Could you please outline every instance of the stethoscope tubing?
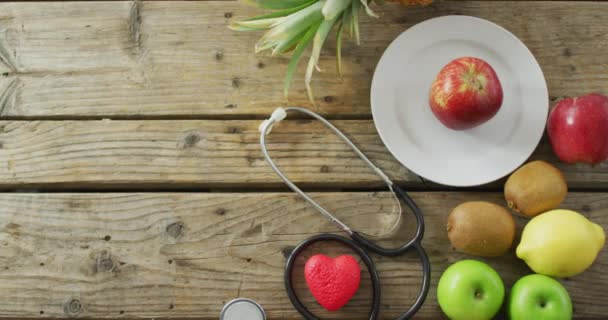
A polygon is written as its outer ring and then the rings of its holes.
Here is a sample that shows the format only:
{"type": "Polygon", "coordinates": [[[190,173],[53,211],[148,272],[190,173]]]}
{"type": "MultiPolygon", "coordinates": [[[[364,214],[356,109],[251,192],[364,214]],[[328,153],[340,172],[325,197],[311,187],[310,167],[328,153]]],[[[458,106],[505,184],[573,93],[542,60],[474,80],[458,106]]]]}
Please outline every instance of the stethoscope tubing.
{"type": "MultiPolygon", "coordinates": [[[[366,266],[370,275],[372,286],[372,307],[369,314],[369,320],[375,320],[379,318],[380,310],[381,286],[376,267],[368,253],[357,243],[347,238],[333,234],[321,234],[309,238],[300,243],[296,248],[294,248],[287,259],[284,274],[284,283],[288,297],[295,308],[306,320],[320,320],[320,318],[313,314],[300,300],[297,295],[293,286],[293,270],[296,262],[301,253],[312,244],[323,241],[337,241],[347,246],[353,250],[359,255],[366,266]]],[[[422,274],[423,276],[421,288],[416,299],[410,308],[394,320],[404,320],[409,319],[419,311],[423,304],[430,288],[430,282],[431,268],[429,259],[424,249],[419,243],[415,243],[411,248],[415,249],[422,265],[422,274]]]]}
{"type": "Polygon", "coordinates": [[[431,266],[428,256],[421,243],[424,235],[424,220],[422,212],[408,194],[391,180],[384,172],[373,164],[342,132],[321,116],[311,111],[296,106],[284,109],[280,108],[275,111],[270,118],[262,123],[260,127],[260,143],[265,159],[276,174],[286,183],[288,187],[301,196],[318,210],[340,229],[347,233],[351,239],[331,234],[323,234],[312,237],[302,242],[295,248],[287,259],[284,280],[289,298],[297,311],[309,320],[316,320],[320,319],[310,312],[299,300],[293,288],[292,277],[293,267],[296,259],[302,251],[312,244],[321,241],[337,241],[353,249],[362,259],[371,275],[373,291],[373,302],[369,320],[376,320],[380,311],[380,283],[377,271],[372,260],[367,251],[389,257],[401,256],[412,249],[416,251],[422,266],[423,281],[417,298],[411,307],[395,320],[403,320],[408,319],[418,311],[424,302],[430,288],[431,266]],[[386,182],[390,189],[398,195],[412,211],[417,223],[416,233],[413,239],[397,248],[385,248],[378,245],[364,236],[359,232],[353,230],[330,213],[323,207],[288,179],[272,160],[266,147],[265,138],[274,124],[284,119],[287,111],[296,111],[304,113],[320,121],[337,135],[375,172],[386,182]]]}
{"type": "Polygon", "coordinates": [[[415,237],[403,245],[397,248],[384,248],[377,245],[363,236],[359,232],[353,231],[351,235],[350,235],[352,239],[370,251],[378,254],[382,256],[393,257],[402,255],[408,251],[413,247],[420,244],[424,235],[424,227],[425,229],[424,219],[421,211],[408,194],[397,185],[393,185],[393,190],[397,193],[398,197],[402,199],[411,210],[416,220],[417,225],[415,237]]]}
{"type": "Polygon", "coordinates": [[[347,238],[333,234],[319,234],[305,240],[293,249],[286,262],[284,277],[284,282],[289,299],[298,312],[308,320],[321,320],[315,315],[301,302],[296,293],[293,286],[293,270],[297,259],[304,250],[314,243],[325,241],[335,241],[347,246],[357,253],[365,264],[370,275],[372,286],[372,307],[369,314],[369,320],[377,320],[380,312],[380,299],[381,289],[379,276],[376,269],[373,261],[369,255],[355,242],[347,238]]]}

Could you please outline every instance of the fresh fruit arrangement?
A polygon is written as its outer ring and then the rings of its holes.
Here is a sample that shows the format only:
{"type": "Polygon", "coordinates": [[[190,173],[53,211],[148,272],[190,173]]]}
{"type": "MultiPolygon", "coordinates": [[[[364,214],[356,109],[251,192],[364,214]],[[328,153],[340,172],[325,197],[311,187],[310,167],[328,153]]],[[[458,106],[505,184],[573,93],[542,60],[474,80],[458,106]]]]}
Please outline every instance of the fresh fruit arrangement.
{"type": "Polygon", "coordinates": [[[464,57],[453,60],[443,67],[431,85],[429,103],[433,113],[446,127],[456,130],[461,130],[473,128],[487,121],[496,115],[501,107],[503,99],[503,92],[501,83],[494,69],[484,60],[473,57],[464,57]]]}
{"type": "MultiPolygon", "coordinates": [[[[307,47],[312,44],[312,49],[305,75],[305,83],[310,101],[314,104],[314,96],[310,83],[315,69],[319,70],[318,63],[322,48],[331,31],[336,29],[336,49],[337,71],[341,75],[341,52],[343,33],[347,31],[357,44],[360,43],[359,20],[359,14],[361,10],[365,10],[366,14],[373,17],[380,17],[370,8],[371,3],[381,4],[384,0],[245,0],[263,9],[274,10],[268,14],[233,23],[229,28],[239,31],[255,31],[268,30],[260,39],[255,47],[256,53],[268,50],[274,55],[278,54],[291,53],[291,58],[287,70],[284,87],[284,95],[288,95],[290,85],[299,62],[307,47]]],[[[387,0],[391,2],[398,2],[404,5],[429,4],[433,0],[387,0]]]]}
{"type": "MultiPolygon", "coordinates": [[[[500,275],[490,266],[485,263],[474,260],[461,260],[448,267],[440,277],[437,290],[437,297],[440,308],[451,320],[491,320],[498,312],[505,301],[505,287],[500,275]]],[[[559,282],[552,278],[541,274],[532,274],[520,278],[511,289],[507,304],[507,313],[510,320],[529,320],[533,319],[568,320],[572,318],[573,309],[571,300],[567,291],[559,282]]]]}
{"type": "MultiPolygon", "coordinates": [[[[519,168],[507,179],[504,189],[505,200],[509,208],[525,217],[532,218],[524,227],[515,255],[524,261],[536,274],[526,276],[517,281],[511,291],[507,306],[508,317],[512,320],[537,319],[571,319],[573,311],[571,300],[565,288],[556,280],[550,277],[570,277],[580,274],[592,265],[605,243],[605,233],[602,227],[592,222],[577,212],[558,208],[567,195],[568,187],[560,170],[544,161],[532,161],[519,168]]],[[[507,254],[514,240],[516,227],[512,217],[505,208],[489,202],[473,201],[457,205],[448,216],[447,227],[448,238],[456,250],[474,256],[491,257],[507,254]]],[[[502,299],[498,303],[498,308],[490,307],[488,301],[481,298],[475,299],[479,290],[487,291],[489,274],[498,275],[492,268],[479,261],[463,260],[447,268],[439,281],[438,290],[438,301],[442,309],[451,320],[466,319],[492,319],[502,304],[502,299]]]]}
{"type": "MultiPolygon", "coordinates": [[[[516,238],[516,223],[508,209],[530,220],[525,226],[514,253],[536,273],[522,277],[511,288],[506,306],[508,319],[571,319],[573,314],[572,302],[566,289],[554,277],[571,277],[583,272],[592,265],[605,243],[604,229],[575,211],[559,209],[568,192],[566,180],[559,169],[545,161],[531,161],[513,172],[504,185],[504,195],[507,207],[484,201],[465,202],[455,207],[447,218],[447,235],[453,247],[459,252],[480,257],[497,257],[511,252],[516,238]]],[[[359,13],[364,10],[368,16],[379,18],[371,6],[387,1],[405,5],[428,4],[432,0],[246,0],[272,13],[233,23],[230,27],[241,32],[267,30],[254,47],[256,52],[271,51],[272,55],[291,54],[284,84],[284,93],[286,97],[300,60],[308,47],[312,47],[305,75],[305,83],[309,99],[314,104],[311,80],[315,69],[320,70],[318,64],[322,48],[332,31],[336,31],[336,58],[338,75],[342,73],[341,50],[345,31],[359,44],[359,13]]],[[[476,57],[461,57],[451,61],[440,70],[431,84],[427,107],[444,126],[453,130],[467,130],[485,124],[500,111],[503,103],[503,88],[498,74],[488,62],[476,57]]],[[[553,151],[562,162],[597,164],[608,160],[608,97],[600,94],[590,94],[585,96],[563,99],[549,112],[547,132],[553,151]]],[[[485,320],[493,319],[505,302],[505,286],[499,274],[487,264],[473,260],[462,260],[448,267],[439,279],[437,297],[441,309],[450,319],[485,320]]],[[[323,255],[315,255],[305,265],[305,278],[311,292],[320,305],[331,311],[340,309],[354,296],[360,284],[360,267],[352,256],[343,256],[333,259],[323,255]]]]}
{"type": "MultiPolygon", "coordinates": [[[[543,161],[533,161],[519,168],[507,179],[504,190],[505,198],[509,208],[528,217],[533,217],[524,228],[521,239],[516,251],[517,256],[528,264],[537,273],[559,277],[573,276],[583,271],[593,263],[605,242],[605,234],[602,227],[593,223],[579,213],[569,210],[557,209],[567,194],[567,185],[560,170],[543,161]]],[[[447,227],[448,238],[455,249],[467,254],[485,257],[499,256],[506,253],[511,246],[515,235],[515,224],[510,214],[503,207],[488,202],[475,201],[463,203],[455,207],[448,216],[447,227]]]]}

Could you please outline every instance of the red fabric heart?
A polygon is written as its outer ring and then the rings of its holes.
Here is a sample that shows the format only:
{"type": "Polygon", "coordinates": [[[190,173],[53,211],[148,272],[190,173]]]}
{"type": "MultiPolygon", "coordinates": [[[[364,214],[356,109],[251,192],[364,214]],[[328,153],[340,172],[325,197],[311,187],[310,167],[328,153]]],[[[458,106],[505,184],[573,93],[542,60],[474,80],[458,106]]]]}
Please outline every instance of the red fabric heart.
{"type": "Polygon", "coordinates": [[[330,311],[335,311],[341,308],[352,298],[359,288],[361,272],[359,265],[355,258],[349,255],[343,255],[333,259],[325,255],[320,254],[312,257],[305,263],[305,278],[310,291],[320,305],[330,311]]]}

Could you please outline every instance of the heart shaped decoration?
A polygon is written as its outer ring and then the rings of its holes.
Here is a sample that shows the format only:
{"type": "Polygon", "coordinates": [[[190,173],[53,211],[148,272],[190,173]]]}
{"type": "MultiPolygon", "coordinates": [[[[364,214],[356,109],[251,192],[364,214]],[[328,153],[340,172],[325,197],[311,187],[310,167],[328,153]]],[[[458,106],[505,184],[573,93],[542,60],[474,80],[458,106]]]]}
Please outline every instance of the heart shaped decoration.
{"type": "Polygon", "coordinates": [[[330,311],[335,311],[341,308],[352,298],[359,288],[361,272],[359,265],[355,258],[349,255],[343,255],[333,259],[325,255],[319,254],[310,258],[305,265],[305,279],[310,291],[320,305],[330,311]]]}

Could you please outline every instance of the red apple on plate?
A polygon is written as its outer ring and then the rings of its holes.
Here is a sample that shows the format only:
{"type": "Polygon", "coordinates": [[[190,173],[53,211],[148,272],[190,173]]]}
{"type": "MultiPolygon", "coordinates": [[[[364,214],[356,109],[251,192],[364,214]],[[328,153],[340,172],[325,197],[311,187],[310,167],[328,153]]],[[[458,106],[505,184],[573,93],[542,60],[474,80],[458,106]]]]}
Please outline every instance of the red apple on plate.
{"type": "Polygon", "coordinates": [[[484,60],[472,57],[463,57],[454,60],[443,67],[432,84],[430,92],[430,106],[433,113],[446,127],[456,130],[462,130],[475,127],[491,119],[499,110],[503,101],[503,92],[501,84],[497,75],[493,68],[484,60]]]}
{"type": "Polygon", "coordinates": [[[563,99],[553,108],[549,115],[547,129],[550,141],[554,152],[561,161],[568,163],[581,162],[595,164],[608,160],[608,97],[598,94],[590,94],[585,96],[563,99]]]}

